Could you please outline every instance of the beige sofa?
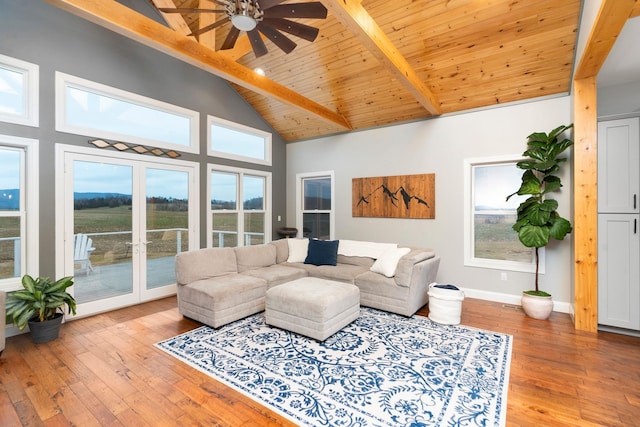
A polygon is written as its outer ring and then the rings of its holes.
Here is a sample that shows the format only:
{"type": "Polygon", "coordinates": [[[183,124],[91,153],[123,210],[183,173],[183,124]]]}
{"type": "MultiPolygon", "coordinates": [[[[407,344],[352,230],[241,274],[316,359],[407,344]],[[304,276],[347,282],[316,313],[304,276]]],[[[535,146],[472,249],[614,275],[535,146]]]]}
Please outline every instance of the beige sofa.
{"type": "Polygon", "coordinates": [[[410,248],[395,250],[397,264],[391,263],[392,271],[385,271],[383,275],[370,269],[394,253],[393,249],[387,249],[378,255],[365,249],[361,255],[358,242],[350,241],[340,242],[340,247],[349,247],[347,242],[351,242],[351,250],[338,251],[335,265],[317,265],[304,263],[301,259],[291,263],[290,249],[294,243],[299,246],[303,239],[283,239],[265,244],[234,248],[207,248],[182,253],[176,256],[176,274],[179,312],[185,316],[216,328],[265,309],[265,296],[267,289],[303,277],[310,276],[354,284],[360,289],[360,305],[411,316],[428,301],[428,285],[435,281],[440,259],[431,249],[410,248]],[[399,257],[399,253],[409,252],[399,257]]]}

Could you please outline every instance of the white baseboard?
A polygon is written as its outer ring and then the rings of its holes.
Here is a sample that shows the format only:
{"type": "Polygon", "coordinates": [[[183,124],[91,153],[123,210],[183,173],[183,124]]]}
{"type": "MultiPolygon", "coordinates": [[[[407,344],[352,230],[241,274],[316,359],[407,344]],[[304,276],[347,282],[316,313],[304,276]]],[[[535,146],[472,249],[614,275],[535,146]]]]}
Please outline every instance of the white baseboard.
{"type": "MultiPolygon", "coordinates": [[[[521,305],[521,296],[480,290],[468,288],[459,288],[464,292],[466,297],[514,305],[521,305]]],[[[571,314],[572,312],[572,306],[567,302],[554,301],[553,311],[571,314]]]]}

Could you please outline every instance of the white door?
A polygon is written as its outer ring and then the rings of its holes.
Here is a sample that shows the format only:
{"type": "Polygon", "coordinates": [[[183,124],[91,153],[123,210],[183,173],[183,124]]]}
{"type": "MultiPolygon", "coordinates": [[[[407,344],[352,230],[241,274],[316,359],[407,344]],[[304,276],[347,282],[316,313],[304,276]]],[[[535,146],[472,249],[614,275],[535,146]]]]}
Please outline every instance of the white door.
{"type": "Polygon", "coordinates": [[[638,264],[640,256],[639,215],[633,214],[599,214],[598,219],[599,263],[598,272],[598,324],[636,330],[640,329],[640,269],[638,264]]]}
{"type": "Polygon", "coordinates": [[[97,155],[69,151],[64,153],[64,205],[60,210],[64,219],[64,275],[74,275],[72,292],[78,303],[78,315],[87,315],[173,294],[176,290],[174,260],[176,254],[197,247],[197,165],[174,161],[151,161],[141,156],[97,155]]]}
{"type": "Polygon", "coordinates": [[[598,213],[636,213],[640,212],[640,145],[639,118],[624,119],[599,122],[598,127],[598,213]]]}

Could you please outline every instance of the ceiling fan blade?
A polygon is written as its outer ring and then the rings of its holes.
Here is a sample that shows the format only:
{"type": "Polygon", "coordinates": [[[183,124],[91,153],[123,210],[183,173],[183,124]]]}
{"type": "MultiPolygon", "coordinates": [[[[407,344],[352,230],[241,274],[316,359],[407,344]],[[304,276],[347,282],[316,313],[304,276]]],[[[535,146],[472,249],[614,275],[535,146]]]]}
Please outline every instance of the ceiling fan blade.
{"type": "Polygon", "coordinates": [[[263,11],[268,9],[281,3],[286,0],[259,0],[259,4],[263,11]]]}
{"type": "Polygon", "coordinates": [[[196,36],[212,30],[228,22],[230,22],[230,18],[229,17],[225,17],[225,18],[219,20],[211,24],[192,32],[189,36],[196,36]]]}
{"type": "Polygon", "coordinates": [[[297,44],[291,40],[275,28],[268,26],[261,22],[257,24],[257,29],[261,32],[270,40],[277,46],[287,54],[294,50],[297,44]]]}
{"type": "Polygon", "coordinates": [[[223,10],[209,9],[187,8],[158,8],[159,11],[166,13],[227,13],[223,10]]]}
{"type": "Polygon", "coordinates": [[[222,50],[232,49],[234,47],[240,33],[240,30],[238,29],[234,26],[232,26],[230,30],[221,47],[221,51],[222,50]]]}
{"type": "Polygon", "coordinates": [[[300,3],[276,5],[264,11],[265,17],[272,18],[306,18],[325,19],[327,16],[327,10],[323,4],[319,2],[311,2],[307,3],[300,3]]]}
{"type": "Polygon", "coordinates": [[[256,57],[264,56],[268,51],[257,29],[254,29],[248,32],[248,37],[253,50],[256,57]]]}
{"type": "Polygon", "coordinates": [[[305,24],[281,18],[264,18],[262,22],[267,25],[271,26],[280,30],[296,36],[308,41],[313,42],[316,38],[319,32],[319,29],[305,24]]]}

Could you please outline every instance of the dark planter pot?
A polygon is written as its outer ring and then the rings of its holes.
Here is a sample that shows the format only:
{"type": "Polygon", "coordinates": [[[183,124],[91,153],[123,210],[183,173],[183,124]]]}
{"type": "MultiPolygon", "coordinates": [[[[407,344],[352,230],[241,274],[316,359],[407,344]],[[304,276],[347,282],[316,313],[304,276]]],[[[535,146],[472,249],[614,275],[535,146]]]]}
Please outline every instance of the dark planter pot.
{"type": "Polygon", "coordinates": [[[58,337],[61,324],[63,317],[63,313],[56,313],[55,317],[44,322],[34,321],[29,321],[28,323],[31,333],[32,341],[35,343],[43,343],[51,341],[58,337]]]}

